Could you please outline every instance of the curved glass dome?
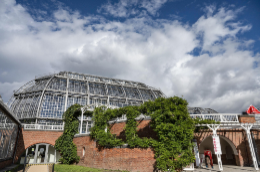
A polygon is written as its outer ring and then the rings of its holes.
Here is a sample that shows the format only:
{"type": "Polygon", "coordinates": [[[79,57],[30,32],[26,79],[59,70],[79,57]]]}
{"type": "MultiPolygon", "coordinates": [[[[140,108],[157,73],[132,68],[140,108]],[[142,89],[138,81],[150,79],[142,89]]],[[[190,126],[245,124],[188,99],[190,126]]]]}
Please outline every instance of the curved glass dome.
{"type": "Polygon", "coordinates": [[[101,104],[111,106],[121,107],[131,105],[137,105],[149,100],[153,100],[158,97],[165,97],[165,95],[158,89],[148,86],[143,83],[118,79],[82,74],[71,72],[58,72],[60,73],[36,78],[27,83],[17,90],[8,102],[10,108],[22,123],[33,124],[44,124],[49,125],[58,124],[62,124],[62,116],[65,110],[74,104],[86,105],[101,104]]]}

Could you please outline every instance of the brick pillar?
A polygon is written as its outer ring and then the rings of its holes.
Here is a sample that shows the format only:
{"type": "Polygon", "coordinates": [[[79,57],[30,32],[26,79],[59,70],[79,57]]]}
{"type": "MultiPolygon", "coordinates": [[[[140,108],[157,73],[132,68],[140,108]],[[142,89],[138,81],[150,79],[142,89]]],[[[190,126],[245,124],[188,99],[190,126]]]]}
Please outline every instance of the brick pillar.
{"type": "Polygon", "coordinates": [[[238,115],[239,122],[242,123],[255,123],[256,122],[255,117],[255,115],[238,115]]]}

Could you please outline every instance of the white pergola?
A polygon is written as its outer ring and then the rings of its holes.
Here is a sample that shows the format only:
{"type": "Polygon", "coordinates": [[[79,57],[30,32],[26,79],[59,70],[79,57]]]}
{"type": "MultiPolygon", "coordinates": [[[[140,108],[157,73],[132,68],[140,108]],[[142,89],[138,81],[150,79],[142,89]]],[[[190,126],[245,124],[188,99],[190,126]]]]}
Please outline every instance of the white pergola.
{"type": "MultiPolygon", "coordinates": [[[[213,134],[213,136],[218,136],[217,134],[217,130],[220,129],[234,129],[241,128],[245,130],[247,135],[248,143],[249,143],[250,151],[252,157],[253,163],[255,170],[259,170],[258,164],[255,152],[252,140],[250,132],[251,129],[258,129],[260,128],[260,124],[258,123],[223,123],[219,124],[199,124],[195,126],[198,127],[205,126],[212,130],[213,134]]],[[[221,171],[223,171],[223,168],[220,154],[217,154],[219,169],[221,171]]]]}

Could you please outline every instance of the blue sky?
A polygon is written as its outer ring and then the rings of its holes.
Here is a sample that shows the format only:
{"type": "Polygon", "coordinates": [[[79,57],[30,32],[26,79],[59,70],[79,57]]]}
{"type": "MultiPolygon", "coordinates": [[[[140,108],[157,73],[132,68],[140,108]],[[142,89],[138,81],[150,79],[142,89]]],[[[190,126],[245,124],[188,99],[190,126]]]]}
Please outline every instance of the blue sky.
{"type": "Polygon", "coordinates": [[[231,0],[227,1],[191,0],[118,0],[111,1],[103,0],[88,1],[84,0],[69,1],[47,0],[2,0],[0,6],[0,93],[6,103],[11,96],[12,92],[36,76],[67,70],[83,73],[140,81],[152,86],[159,88],[168,96],[183,96],[193,106],[209,107],[221,112],[240,112],[244,110],[251,104],[260,107],[260,53],[260,25],[259,21],[260,11],[260,1],[231,0]]]}

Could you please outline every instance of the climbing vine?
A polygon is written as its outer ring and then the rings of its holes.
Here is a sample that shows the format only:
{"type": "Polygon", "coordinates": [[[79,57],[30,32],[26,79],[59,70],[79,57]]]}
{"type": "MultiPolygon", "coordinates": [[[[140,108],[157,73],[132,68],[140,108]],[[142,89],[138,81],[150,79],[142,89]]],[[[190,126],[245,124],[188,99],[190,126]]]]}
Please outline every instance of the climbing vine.
{"type": "MultiPolygon", "coordinates": [[[[174,171],[188,165],[193,162],[194,162],[195,158],[192,151],[193,145],[191,141],[194,137],[195,123],[203,123],[206,122],[198,119],[193,120],[190,116],[187,109],[188,104],[186,100],[175,96],[176,97],[164,98],[158,98],[154,101],[145,102],[145,103],[139,106],[129,106],[116,109],[111,109],[104,106],[96,107],[93,112],[88,111],[83,115],[91,116],[95,124],[91,129],[91,134],[92,139],[96,140],[99,146],[104,147],[113,147],[122,145],[127,143],[130,148],[136,147],[145,148],[151,147],[155,150],[156,168],[163,171],[169,170],[174,171]],[[157,134],[157,139],[149,138],[142,138],[138,137],[137,128],[137,121],[134,119],[141,114],[144,114],[151,117],[150,126],[157,134]],[[127,118],[125,130],[125,140],[120,139],[110,132],[110,126],[108,122],[114,118],[121,117],[125,114],[127,118]]],[[[65,123],[65,127],[63,135],[56,141],[55,147],[62,155],[61,163],[70,164],[74,162],[78,162],[79,158],[76,154],[77,152],[75,144],[73,142],[73,136],[78,132],[78,120],[77,118],[80,114],[80,105],[73,105],[64,113],[65,123]]]]}
{"type": "Polygon", "coordinates": [[[64,130],[63,134],[56,140],[55,145],[55,149],[59,151],[62,156],[62,157],[60,160],[61,163],[66,164],[71,164],[75,162],[79,162],[79,156],[77,156],[77,148],[75,144],[73,143],[73,139],[74,135],[78,132],[78,128],[79,124],[77,117],[80,116],[81,113],[80,108],[81,106],[77,104],[75,104],[67,109],[67,111],[63,114],[63,118],[65,123],[64,130]]]}
{"type": "MultiPolygon", "coordinates": [[[[195,118],[194,120],[195,124],[220,124],[220,122],[218,121],[207,119],[195,118]]],[[[200,131],[204,129],[208,129],[208,127],[206,126],[197,126],[194,131],[195,133],[199,133],[200,131]]]]}

